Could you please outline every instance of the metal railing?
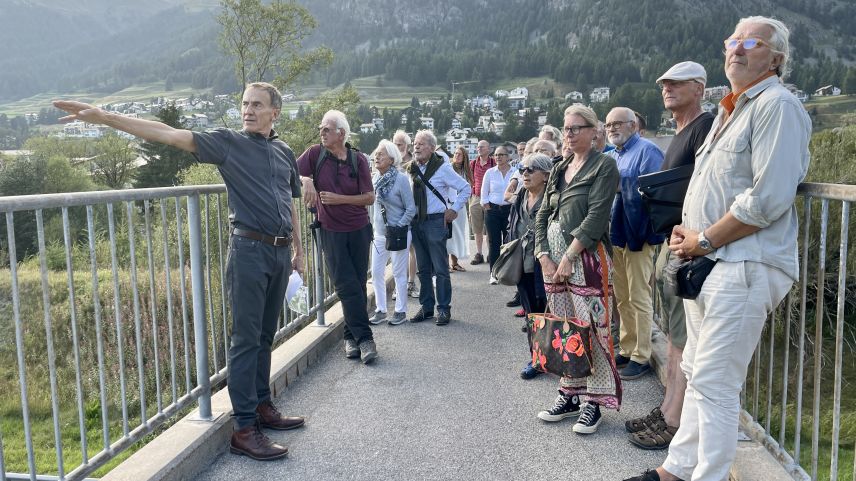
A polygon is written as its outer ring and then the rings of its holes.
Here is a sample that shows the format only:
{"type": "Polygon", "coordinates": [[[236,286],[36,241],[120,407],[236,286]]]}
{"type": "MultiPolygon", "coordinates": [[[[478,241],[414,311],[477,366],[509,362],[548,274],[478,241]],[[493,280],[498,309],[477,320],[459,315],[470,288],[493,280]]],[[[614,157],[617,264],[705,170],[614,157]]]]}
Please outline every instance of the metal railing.
{"type": "Polygon", "coordinates": [[[787,297],[771,316],[754,355],[742,396],[744,410],[741,415],[741,425],[749,435],[766,446],[794,478],[800,480],[856,480],[854,444],[856,440],[856,382],[853,349],[856,330],[856,253],[851,249],[856,232],[851,232],[850,206],[856,199],[856,186],[831,184],[801,184],[797,204],[800,211],[800,278],[787,297]],[[838,250],[827,250],[836,239],[838,250]],[[842,404],[850,407],[842,413],[842,404]]]}
{"type": "MultiPolygon", "coordinates": [[[[0,279],[0,479],[81,479],[112,461],[128,447],[198,403],[200,419],[211,419],[211,389],[226,379],[230,321],[224,278],[229,234],[224,185],[5,197],[0,199],[0,212],[5,213],[5,232],[0,239],[0,269],[8,270],[0,279]],[[38,474],[37,458],[42,466],[55,455],[53,471],[38,474]]],[[[310,315],[295,316],[285,305],[278,326],[275,343],[310,321],[312,315],[322,325],[325,306],[334,300],[331,286],[322,276],[318,247],[312,242],[309,264],[310,315]]],[[[310,244],[310,215],[299,201],[295,206],[301,219],[303,244],[310,244]]]]}

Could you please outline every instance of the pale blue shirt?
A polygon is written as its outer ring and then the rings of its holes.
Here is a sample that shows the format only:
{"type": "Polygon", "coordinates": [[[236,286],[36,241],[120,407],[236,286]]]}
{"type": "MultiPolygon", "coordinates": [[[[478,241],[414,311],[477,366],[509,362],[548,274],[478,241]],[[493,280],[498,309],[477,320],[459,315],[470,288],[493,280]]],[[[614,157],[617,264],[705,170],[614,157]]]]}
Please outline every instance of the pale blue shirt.
{"type": "Polygon", "coordinates": [[[498,165],[487,170],[481,185],[480,199],[480,203],[484,205],[491,203],[498,205],[506,205],[510,204],[504,200],[504,193],[514,173],[515,169],[509,167],[508,171],[504,174],[499,170],[498,165]]]}
{"type": "MultiPolygon", "coordinates": [[[[457,195],[455,199],[449,199],[453,205],[447,205],[443,202],[426,186],[427,208],[426,213],[429,214],[443,213],[448,208],[458,211],[466,204],[471,194],[471,188],[468,182],[456,173],[450,163],[444,162],[440,168],[433,175],[429,181],[441,195],[450,191],[450,189],[455,191],[457,195]]],[[[427,164],[424,165],[417,163],[418,168],[424,173],[427,164]]]]}
{"type": "Polygon", "coordinates": [[[728,262],[753,261],[776,267],[796,281],[798,276],[798,256],[797,247],[798,219],[794,202],[798,185],[806,176],[810,159],[808,148],[811,135],[811,120],[801,103],[774,76],[759,82],[738,97],[734,111],[724,126],[725,112],[722,106],[703,145],[696,153],[695,169],[688,188],[683,210],[683,225],[698,232],[709,227],[729,212],[742,223],[759,227],[759,231],[720,247],[708,256],[728,262]]]}

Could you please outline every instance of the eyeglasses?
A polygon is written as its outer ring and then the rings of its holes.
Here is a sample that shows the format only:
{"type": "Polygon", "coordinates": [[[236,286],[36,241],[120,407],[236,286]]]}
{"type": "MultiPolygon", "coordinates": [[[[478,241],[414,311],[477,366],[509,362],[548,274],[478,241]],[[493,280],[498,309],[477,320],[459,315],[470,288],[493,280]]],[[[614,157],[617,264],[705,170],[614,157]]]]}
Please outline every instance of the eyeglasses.
{"type": "Polygon", "coordinates": [[[541,172],[543,171],[530,167],[526,167],[522,166],[518,168],[519,172],[525,174],[531,174],[535,172],[541,172]]]}
{"type": "Polygon", "coordinates": [[[568,127],[563,127],[563,131],[565,135],[573,135],[575,136],[579,134],[582,129],[590,128],[593,126],[587,125],[576,125],[568,127]]]}
{"type": "Polygon", "coordinates": [[[762,45],[774,50],[771,45],[767,42],[761,39],[753,37],[750,37],[741,39],[735,38],[731,38],[724,40],[724,46],[726,50],[732,50],[737,48],[741,43],[745,50],[749,50],[753,49],[759,45],[762,45]]]}
{"type": "Polygon", "coordinates": [[[335,133],[339,130],[337,128],[333,128],[333,129],[327,127],[323,127],[319,126],[320,133],[325,135],[328,134],[335,133]]]}
{"type": "Polygon", "coordinates": [[[506,153],[495,153],[494,156],[497,157],[507,157],[510,155],[506,153]]]}
{"type": "Polygon", "coordinates": [[[604,124],[604,128],[607,130],[611,130],[620,128],[623,124],[634,122],[634,120],[629,120],[627,121],[615,121],[610,123],[604,124]]]}

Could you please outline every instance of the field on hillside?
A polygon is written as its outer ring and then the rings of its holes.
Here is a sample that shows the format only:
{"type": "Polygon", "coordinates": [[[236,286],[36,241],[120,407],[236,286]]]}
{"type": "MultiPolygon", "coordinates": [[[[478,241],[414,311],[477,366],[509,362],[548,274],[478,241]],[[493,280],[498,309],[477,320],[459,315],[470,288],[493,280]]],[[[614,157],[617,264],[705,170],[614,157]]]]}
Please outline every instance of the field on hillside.
{"type": "Polygon", "coordinates": [[[812,116],[814,130],[818,131],[848,125],[852,125],[856,124],[856,95],[841,95],[837,96],[815,97],[805,103],[805,107],[812,116]]]}

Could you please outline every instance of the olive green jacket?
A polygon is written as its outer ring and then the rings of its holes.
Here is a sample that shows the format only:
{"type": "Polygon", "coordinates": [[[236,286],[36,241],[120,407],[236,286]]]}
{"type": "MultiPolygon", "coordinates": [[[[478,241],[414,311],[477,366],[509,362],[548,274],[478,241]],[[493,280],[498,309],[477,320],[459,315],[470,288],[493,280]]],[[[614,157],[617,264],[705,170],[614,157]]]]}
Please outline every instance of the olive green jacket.
{"type": "Polygon", "coordinates": [[[609,239],[609,225],[611,206],[617,190],[620,176],[615,160],[610,156],[591,150],[583,166],[563,191],[559,191],[557,187],[559,179],[564,175],[573,157],[566,158],[554,165],[547,183],[544,199],[535,221],[535,255],[551,251],[547,242],[547,227],[554,220],[559,220],[569,250],[573,239],[578,239],[590,252],[596,253],[597,242],[602,242],[611,253],[611,245],[609,239]]]}

